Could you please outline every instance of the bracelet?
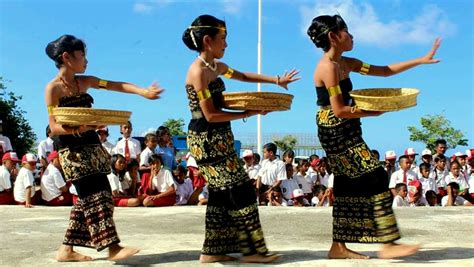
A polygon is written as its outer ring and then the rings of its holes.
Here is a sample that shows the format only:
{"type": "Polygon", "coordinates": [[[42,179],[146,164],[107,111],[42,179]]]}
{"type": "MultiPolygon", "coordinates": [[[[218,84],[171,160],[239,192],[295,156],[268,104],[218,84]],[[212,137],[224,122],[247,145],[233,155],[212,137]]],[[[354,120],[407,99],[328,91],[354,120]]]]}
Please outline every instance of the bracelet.
{"type": "Polygon", "coordinates": [[[352,106],[350,111],[351,113],[355,113],[357,108],[357,106],[352,106]]]}
{"type": "Polygon", "coordinates": [[[276,85],[279,85],[280,81],[280,76],[278,75],[276,75],[277,80],[276,81],[276,85]]]}

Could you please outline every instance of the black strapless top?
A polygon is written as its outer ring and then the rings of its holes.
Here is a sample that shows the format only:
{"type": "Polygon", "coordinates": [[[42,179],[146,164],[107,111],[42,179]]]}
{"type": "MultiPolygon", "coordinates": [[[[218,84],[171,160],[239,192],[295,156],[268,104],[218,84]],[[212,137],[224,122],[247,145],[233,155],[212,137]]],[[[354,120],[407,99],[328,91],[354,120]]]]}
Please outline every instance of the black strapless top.
{"type": "MultiPolygon", "coordinates": [[[[101,144],[98,136],[96,132],[92,130],[82,133],[81,132],[81,137],[76,137],[72,135],[62,135],[53,137],[55,150],[66,148],[72,148],[86,145],[97,144],[101,144]]],[[[91,108],[94,100],[88,93],[84,93],[76,96],[65,96],[60,98],[58,107],[80,107],[91,108]]]]}
{"type": "MultiPolygon", "coordinates": [[[[352,82],[351,82],[350,78],[347,78],[340,81],[339,80],[339,85],[341,89],[343,98],[345,105],[352,105],[352,98],[349,94],[349,93],[353,88],[352,82]]],[[[329,94],[327,88],[324,86],[319,86],[321,87],[316,87],[317,97],[317,105],[320,106],[329,106],[330,104],[329,94]]]]}

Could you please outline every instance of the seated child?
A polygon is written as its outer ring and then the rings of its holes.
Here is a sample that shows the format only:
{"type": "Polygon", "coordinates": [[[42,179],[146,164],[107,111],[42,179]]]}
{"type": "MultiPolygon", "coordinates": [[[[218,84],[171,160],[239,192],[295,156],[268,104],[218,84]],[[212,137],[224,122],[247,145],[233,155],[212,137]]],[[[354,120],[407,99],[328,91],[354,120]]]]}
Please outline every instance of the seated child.
{"type": "Polygon", "coordinates": [[[310,206],[309,205],[309,203],[305,197],[303,190],[298,188],[298,189],[293,190],[291,199],[293,203],[293,206],[298,207],[310,206]]]}
{"type": "Polygon", "coordinates": [[[176,188],[171,172],[167,169],[163,167],[163,161],[160,155],[152,154],[149,159],[149,163],[151,167],[151,178],[148,185],[144,185],[144,180],[142,180],[142,189],[144,186],[146,190],[145,193],[146,195],[143,201],[143,206],[149,207],[172,206],[176,204],[176,188]]]}
{"type": "Polygon", "coordinates": [[[457,160],[453,160],[450,165],[450,170],[449,174],[445,177],[445,180],[446,184],[450,184],[452,182],[456,182],[459,186],[459,196],[467,200],[469,198],[469,185],[465,177],[461,172],[461,165],[457,160]]]}
{"type": "Polygon", "coordinates": [[[330,192],[332,192],[325,187],[326,186],[319,184],[321,185],[315,185],[314,188],[314,196],[311,201],[311,205],[313,206],[322,207],[327,207],[332,206],[330,202],[330,192]]]}
{"type": "Polygon", "coordinates": [[[472,204],[468,201],[458,195],[459,191],[459,187],[458,183],[454,182],[451,182],[447,187],[447,195],[442,198],[441,202],[441,206],[445,207],[446,206],[472,206],[472,204]]]}
{"type": "Polygon", "coordinates": [[[139,164],[137,160],[135,159],[131,159],[127,165],[124,180],[127,184],[125,187],[129,186],[128,187],[127,192],[130,196],[136,197],[138,193],[138,189],[141,183],[140,175],[138,169],[139,171],[139,164]]]}
{"type": "Polygon", "coordinates": [[[53,151],[46,157],[49,163],[46,168],[41,179],[41,190],[42,198],[46,206],[70,206],[72,203],[72,196],[68,191],[68,187],[61,173],[61,166],[59,160],[59,156],[57,151],[53,151]]]}
{"type": "Polygon", "coordinates": [[[186,175],[186,170],[182,165],[178,165],[176,169],[173,171],[174,173],[175,178],[174,179],[176,187],[176,205],[198,204],[197,203],[197,199],[198,195],[195,195],[195,199],[191,201],[195,203],[189,203],[190,199],[194,192],[192,183],[191,179],[187,178],[186,175]]]}
{"type": "Polygon", "coordinates": [[[15,203],[13,195],[12,186],[11,187],[12,176],[16,176],[16,165],[19,161],[15,152],[8,152],[2,155],[2,164],[0,167],[0,205],[6,205],[15,203]]]}
{"type": "Polygon", "coordinates": [[[271,189],[267,195],[268,199],[268,206],[288,206],[288,202],[283,198],[282,192],[280,187],[275,187],[271,189]]]}
{"type": "Polygon", "coordinates": [[[201,193],[199,194],[198,201],[198,205],[207,205],[208,201],[209,195],[207,187],[207,185],[205,185],[202,189],[201,193]]]}
{"type": "Polygon", "coordinates": [[[431,190],[430,190],[425,193],[425,198],[429,205],[430,206],[439,206],[437,202],[437,196],[435,191],[431,190]]]}
{"type": "Polygon", "coordinates": [[[409,204],[407,200],[406,201],[407,195],[407,185],[404,183],[397,183],[395,187],[396,195],[394,198],[393,202],[392,207],[404,207],[409,206],[409,204]]]}
{"type": "Polygon", "coordinates": [[[114,205],[120,207],[135,207],[140,205],[142,200],[141,198],[135,198],[130,195],[127,190],[129,189],[129,183],[124,178],[126,170],[126,162],[125,157],[119,154],[114,154],[111,158],[111,168],[112,172],[107,175],[111,187],[114,205]]]}
{"type": "Polygon", "coordinates": [[[16,179],[14,186],[14,196],[15,202],[19,205],[23,205],[27,208],[32,208],[34,205],[39,204],[41,198],[40,194],[34,194],[36,193],[35,189],[33,172],[36,168],[37,158],[34,154],[28,153],[23,156],[22,161],[22,167],[19,172],[16,179]]]}
{"type": "MultiPolygon", "coordinates": [[[[293,177],[293,164],[289,163],[285,165],[287,179],[281,181],[281,185],[280,185],[283,196],[283,198],[287,201],[290,206],[292,205],[292,200],[293,192],[295,189],[299,189],[299,186],[297,182],[293,177]]],[[[270,192],[270,191],[271,190],[267,191],[270,192]]],[[[262,199],[259,200],[262,201],[262,199]]]]}
{"type": "Polygon", "coordinates": [[[424,197],[424,194],[422,194],[423,190],[422,189],[422,184],[417,180],[411,180],[408,185],[407,190],[408,190],[409,202],[409,206],[413,207],[420,206],[427,206],[429,205],[424,197]]]}

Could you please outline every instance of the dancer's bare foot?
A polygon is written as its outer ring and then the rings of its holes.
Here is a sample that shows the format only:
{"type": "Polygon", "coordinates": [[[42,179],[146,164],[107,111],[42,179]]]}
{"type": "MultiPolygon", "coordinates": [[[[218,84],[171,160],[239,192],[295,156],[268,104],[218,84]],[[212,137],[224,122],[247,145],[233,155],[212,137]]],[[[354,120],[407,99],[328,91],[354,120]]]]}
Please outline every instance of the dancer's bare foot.
{"type": "Polygon", "coordinates": [[[92,257],[84,255],[81,254],[74,251],[72,246],[70,246],[62,245],[58,251],[56,258],[57,262],[63,262],[82,261],[92,261],[92,257]]]}
{"type": "Polygon", "coordinates": [[[206,263],[221,262],[234,261],[238,259],[236,258],[231,256],[225,255],[205,255],[201,254],[200,257],[200,262],[202,263],[206,263]]]}
{"type": "Polygon", "coordinates": [[[369,259],[370,257],[366,255],[356,252],[347,248],[344,243],[334,242],[333,243],[328,254],[328,258],[331,259],[369,259]]]}
{"type": "Polygon", "coordinates": [[[269,254],[263,255],[259,254],[255,254],[253,255],[247,256],[243,256],[241,259],[242,262],[247,263],[271,263],[276,261],[280,259],[281,257],[281,255],[277,254],[269,254]]]}
{"type": "Polygon", "coordinates": [[[128,257],[132,256],[140,251],[139,249],[135,248],[123,247],[119,245],[116,244],[109,247],[109,255],[108,260],[112,261],[116,261],[128,258],[128,257]]]}
{"type": "Polygon", "coordinates": [[[384,244],[381,249],[378,253],[378,257],[382,259],[390,259],[394,258],[403,257],[415,254],[420,248],[420,245],[408,245],[392,243],[388,243],[390,244],[384,244]]]}

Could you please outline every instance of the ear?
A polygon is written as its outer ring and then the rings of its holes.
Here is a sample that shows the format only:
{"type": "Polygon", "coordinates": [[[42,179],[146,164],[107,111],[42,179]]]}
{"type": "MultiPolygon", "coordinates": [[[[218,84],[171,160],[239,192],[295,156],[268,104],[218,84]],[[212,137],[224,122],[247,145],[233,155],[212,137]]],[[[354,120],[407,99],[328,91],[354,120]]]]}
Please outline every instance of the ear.
{"type": "Polygon", "coordinates": [[[70,60],[71,59],[71,55],[67,52],[63,52],[61,56],[61,57],[64,64],[65,62],[70,60]]]}
{"type": "Polygon", "coordinates": [[[210,41],[211,43],[212,39],[209,35],[205,35],[203,38],[203,48],[206,48],[206,46],[210,46],[210,41]]]}
{"type": "Polygon", "coordinates": [[[332,44],[336,42],[337,42],[339,36],[335,33],[333,32],[329,32],[328,35],[329,42],[332,44]]]}

